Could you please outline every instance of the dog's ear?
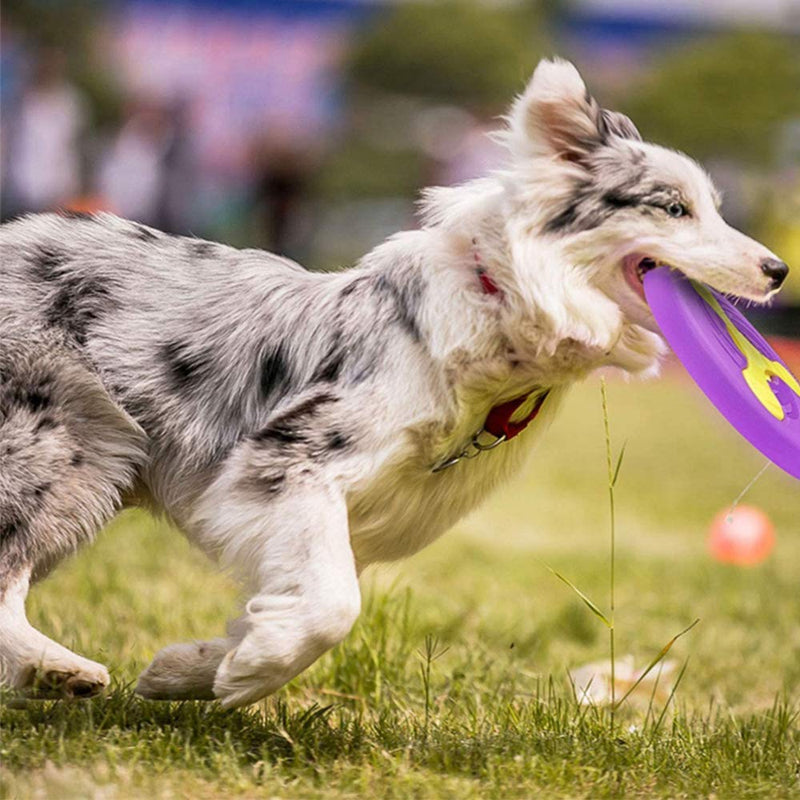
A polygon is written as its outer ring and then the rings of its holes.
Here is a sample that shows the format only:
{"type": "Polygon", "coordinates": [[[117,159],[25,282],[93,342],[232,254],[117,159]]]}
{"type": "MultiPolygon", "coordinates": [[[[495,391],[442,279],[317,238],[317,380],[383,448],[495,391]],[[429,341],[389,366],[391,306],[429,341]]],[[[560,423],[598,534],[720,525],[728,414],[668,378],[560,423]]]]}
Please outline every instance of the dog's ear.
{"type": "Polygon", "coordinates": [[[513,106],[510,117],[510,134],[511,146],[519,155],[552,156],[581,165],[597,147],[607,143],[611,136],[641,140],[640,135],[631,121],[624,115],[602,109],[589,94],[577,69],[569,62],[557,59],[540,61],[527,88],[513,106]]]}

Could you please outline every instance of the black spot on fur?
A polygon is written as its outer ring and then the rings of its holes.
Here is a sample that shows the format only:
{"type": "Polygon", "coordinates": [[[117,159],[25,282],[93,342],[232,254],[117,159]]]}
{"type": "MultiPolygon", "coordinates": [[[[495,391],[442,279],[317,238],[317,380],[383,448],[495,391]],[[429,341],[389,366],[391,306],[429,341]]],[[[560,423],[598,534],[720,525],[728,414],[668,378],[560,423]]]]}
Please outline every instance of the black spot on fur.
{"type": "Polygon", "coordinates": [[[321,364],[319,370],[315,374],[313,380],[320,382],[335,382],[340,376],[344,363],[344,353],[338,350],[333,350],[321,364]]]}
{"type": "Polygon", "coordinates": [[[368,276],[359,276],[353,279],[340,290],[340,298],[345,298],[350,296],[358,290],[363,285],[369,281],[368,276]]]}
{"type": "Polygon", "coordinates": [[[13,408],[18,407],[24,408],[32,413],[38,413],[48,408],[51,403],[51,379],[47,377],[41,377],[31,382],[9,382],[3,387],[3,391],[0,395],[0,408],[2,412],[0,416],[10,417],[13,408]]]}
{"type": "Polygon", "coordinates": [[[160,428],[161,418],[157,405],[151,397],[146,394],[129,391],[119,396],[119,403],[130,416],[134,418],[146,433],[151,436],[155,435],[160,428]]]}
{"type": "Polygon", "coordinates": [[[641,203],[641,195],[626,194],[617,190],[612,190],[603,195],[603,201],[609,206],[614,209],[630,207],[635,207],[641,203]]]}
{"type": "Polygon", "coordinates": [[[12,538],[24,534],[26,529],[25,521],[21,516],[11,512],[0,510],[1,515],[0,520],[0,542],[5,543],[12,538]]]}
{"type": "Polygon", "coordinates": [[[290,427],[274,422],[259,431],[253,436],[253,440],[258,443],[273,443],[287,445],[302,443],[308,441],[307,434],[290,427]]]}
{"type": "Polygon", "coordinates": [[[200,240],[195,241],[190,241],[188,245],[189,252],[191,256],[199,258],[205,258],[213,256],[217,248],[215,244],[211,242],[200,240]]]}
{"type": "Polygon", "coordinates": [[[548,220],[543,229],[546,234],[564,232],[572,228],[577,218],[578,212],[577,210],[578,206],[577,202],[573,202],[565,208],[558,214],[548,220]]]}
{"type": "Polygon", "coordinates": [[[59,209],[58,214],[63,217],[69,219],[96,222],[98,218],[93,214],[94,213],[70,209],[59,209]]]}
{"type": "Polygon", "coordinates": [[[33,252],[29,259],[31,274],[33,278],[40,281],[49,282],[58,280],[62,273],[62,268],[68,261],[67,255],[62,251],[55,247],[50,245],[39,245],[33,252]]]}
{"type": "Polygon", "coordinates": [[[264,354],[261,362],[259,384],[262,398],[267,399],[280,394],[285,391],[290,381],[290,376],[288,364],[282,348],[278,346],[264,354]]]}
{"type": "Polygon", "coordinates": [[[113,301],[109,283],[101,278],[92,278],[75,275],[64,275],[58,282],[58,288],[44,312],[45,321],[49,326],[60,328],[80,345],[85,345],[92,324],[112,305],[113,301]]]}
{"type": "Polygon", "coordinates": [[[77,468],[83,465],[85,461],[85,458],[82,452],[76,450],[72,455],[70,459],[70,465],[77,468]]]}
{"type": "Polygon", "coordinates": [[[309,442],[313,431],[310,426],[311,420],[324,405],[336,402],[336,397],[329,393],[321,393],[288,409],[274,419],[265,427],[256,433],[252,438],[256,443],[272,443],[289,445],[309,442]]]}
{"type": "Polygon", "coordinates": [[[304,421],[311,417],[315,416],[321,407],[336,402],[336,396],[328,392],[322,392],[288,409],[277,418],[283,424],[304,421]]]}
{"type": "Polygon", "coordinates": [[[592,181],[586,180],[577,183],[569,203],[557,214],[546,223],[543,229],[544,233],[554,233],[577,232],[588,230],[597,227],[610,216],[613,210],[603,203],[599,202],[597,195],[597,188],[592,181]]]}
{"type": "Polygon", "coordinates": [[[315,383],[332,383],[338,380],[342,371],[345,361],[345,353],[342,346],[341,339],[341,333],[337,331],[334,335],[333,340],[325,355],[320,362],[312,376],[311,381],[315,383]]]}
{"type": "Polygon", "coordinates": [[[141,241],[153,242],[158,240],[159,237],[155,231],[143,225],[137,223],[133,223],[131,231],[131,235],[135,238],[141,241]]]}
{"type": "Polygon", "coordinates": [[[280,492],[284,486],[286,481],[285,475],[281,474],[260,477],[257,482],[257,487],[259,491],[268,495],[274,495],[280,492]]]}
{"type": "Polygon", "coordinates": [[[174,340],[161,345],[160,356],[163,361],[173,389],[180,392],[188,391],[192,389],[207,376],[212,359],[208,352],[193,352],[185,342],[174,340]]]}
{"type": "Polygon", "coordinates": [[[349,438],[339,431],[335,430],[328,433],[326,440],[327,449],[334,451],[339,451],[347,449],[351,446],[352,442],[349,438]]]}
{"type": "Polygon", "coordinates": [[[401,326],[415,341],[419,341],[421,336],[417,320],[417,315],[422,297],[422,286],[420,280],[415,276],[411,276],[400,285],[384,275],[379,275],[375,281],[375,288],[378,293],[393,304],[397,320],[401,326]]]}
{"type": "Polygon", "coordinates": [[[33,430],[34,434],[37,434],[47,430],[52,430],[58,427],[58,422],[50,416],[42,416],[37,422],[33,430]]]}
{"type": "Polygon", "coordinates": [[[25,397],[25,403],[31,411],[35,413],[43,410],[49,407],[51,400],[50,395],[44,384],[36,388],[29,390],[25,397]]]}
{"type": "Polygon", "coordinates": [[[33,490],[32,494],[35,499],[40,502],[44,497],[50,490],[52,485],[49,481],[36,486],[33,490]]]}

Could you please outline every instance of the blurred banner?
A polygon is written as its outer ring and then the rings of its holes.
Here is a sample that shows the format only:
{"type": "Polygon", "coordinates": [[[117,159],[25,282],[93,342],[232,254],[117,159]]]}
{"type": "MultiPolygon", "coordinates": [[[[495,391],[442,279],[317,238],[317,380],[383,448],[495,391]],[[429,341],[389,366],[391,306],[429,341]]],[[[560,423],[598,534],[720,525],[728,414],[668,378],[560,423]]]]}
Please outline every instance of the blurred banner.
{"type": "Polygon", "coordinates": [[[342,106],[338,67],[344,55],[349,32],[369,11],[365,4],[343,0],[288,2],[279,0],[128,0],[120,5],[110,27],[109,47],[113,49],[126,86],[132,91],[169,101],[189,102],[198,155],[207,166],[228,174],[238,174],[249,163],[249,148],[255,138],[268,132],[294,141],[322,139],[336,123],[342,106]]]}

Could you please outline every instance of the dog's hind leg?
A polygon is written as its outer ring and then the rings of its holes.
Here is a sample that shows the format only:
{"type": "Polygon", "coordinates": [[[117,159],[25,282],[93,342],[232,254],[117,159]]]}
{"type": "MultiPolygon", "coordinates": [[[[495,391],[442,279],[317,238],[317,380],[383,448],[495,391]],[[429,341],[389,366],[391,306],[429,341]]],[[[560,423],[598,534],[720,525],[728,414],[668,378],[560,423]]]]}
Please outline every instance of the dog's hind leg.
{"type": "Polygon", "coordinates": [[[121,506],[121,494],[130,488],[144,455],[144,434],[111,400],[96,377],[70,353],[54,348],[26,346],[0,351],[0,587],[0,681],[32,697],[86,697],[101,691],[109,683],[107,668],[71,652],[35,629],[26,619],[25,602],[29,586],[94,535],[121,506]]]}
{"type": "Polygon", "coordinates": [[[217,697],[226,708],[253,702],[279,689],[347,635],[360,612],[360,594],[355,563],[350,546],[346,505],[341,492],[304,467],[295,478],[279,479],[274,475],[255,476],[246,470],[226,469],[200,502],[198,529],[194,534],[199,543],[247,581],[253,592],[243,614],[230,626],[228,638],[197,644],[174,645],[161,651],[140,678],[136,691],[149,698],[217,697]]]}

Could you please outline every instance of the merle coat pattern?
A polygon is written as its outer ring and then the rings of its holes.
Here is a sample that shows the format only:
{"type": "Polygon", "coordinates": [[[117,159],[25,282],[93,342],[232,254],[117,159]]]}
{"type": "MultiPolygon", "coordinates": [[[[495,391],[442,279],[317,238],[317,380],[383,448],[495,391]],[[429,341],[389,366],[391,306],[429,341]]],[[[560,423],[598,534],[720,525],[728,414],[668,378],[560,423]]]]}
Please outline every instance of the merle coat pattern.
{"type": "Polygon", "coordinates": [[[93,695],[109,682],[106,669],[61,647],[28,624],[24,608],[28,587],[96,533],[123,505],[140,504],[165,513],[202,549],[241,578],[251,597],[224,636],[164,648],[142,675],[136,690],[150,698],[218,698],[226,707],[251,702],[279,688],[347,634],[361,608],[357,574],[372,562],[406,556],[425,546],[515,471],[571,383],[603,365],[643,375],[654,372],[663,347],[642,295],[641,274],[662,262],[718,288],[758,301],[776,292],[787,269],[770,251],[727,226],[717,212],[718,199],[705,173],[687,157],[643,142],[628,118],[599,108],[571,64],[544,61],[510,113],[503,137],[509,152],[507,168],[480,181],[425,193],[422,229],[393,236],[348,272],[314,274],[279,256],[165,234],[109,215],[38,214],[2,226],[0,286],[0,678],[31,696],[93,695]],[[482,456],[436,473],[431,468],[463,449],[493,406],[532,391],[548,391],[543,411],[522,435],[482,456]],[[476,274],[477,262],[502,291],[487,295],[476,274]]]}

